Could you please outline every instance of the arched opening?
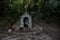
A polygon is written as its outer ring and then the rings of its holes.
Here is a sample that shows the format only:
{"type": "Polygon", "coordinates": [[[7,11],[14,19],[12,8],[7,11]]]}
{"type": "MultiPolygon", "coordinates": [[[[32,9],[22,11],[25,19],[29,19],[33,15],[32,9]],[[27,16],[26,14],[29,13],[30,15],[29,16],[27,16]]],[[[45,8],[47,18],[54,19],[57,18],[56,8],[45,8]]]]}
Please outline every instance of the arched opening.
{"type": "Polygon", "coordinates": [[[32,26],[32,17],[27,13],[26,13],[22,15],[21,18],[20,23],[21,21],[20,26],[22,28],[26,27],[31,28],[32,26]]]}
{"type": "Polygon", "coordinates": [[[24,27],[28,27],[29,21],[28,17],[26,17],[23,19],[24,27]]]}

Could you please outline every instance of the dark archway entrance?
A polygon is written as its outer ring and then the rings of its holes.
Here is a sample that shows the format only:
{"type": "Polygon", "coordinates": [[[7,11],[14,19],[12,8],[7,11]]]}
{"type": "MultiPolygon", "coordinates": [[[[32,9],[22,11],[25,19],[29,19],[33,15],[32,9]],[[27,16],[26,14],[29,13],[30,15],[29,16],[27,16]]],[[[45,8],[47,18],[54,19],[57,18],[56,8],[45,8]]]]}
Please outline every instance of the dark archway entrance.
{"type": "Polygon", "coordinates": [[[28,27],[29,23],[29,21],[28,17],[26,17],[23,19],[24,25],[24,27],[28,27]]]}
{"type": "Polygon", "coordinates": [[[26,13],[21,16],[20,25],[21,28],[28,27],[28,28],[32,28],[32,19],[31,15],[30,15],[27,13],[26,13]]]}

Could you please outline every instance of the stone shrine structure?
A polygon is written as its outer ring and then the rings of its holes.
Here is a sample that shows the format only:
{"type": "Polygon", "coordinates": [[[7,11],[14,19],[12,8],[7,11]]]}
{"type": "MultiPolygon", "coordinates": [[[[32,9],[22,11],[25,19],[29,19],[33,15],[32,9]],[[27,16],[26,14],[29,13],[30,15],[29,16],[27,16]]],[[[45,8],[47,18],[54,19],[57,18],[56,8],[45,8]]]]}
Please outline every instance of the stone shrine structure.
{"type": "Polygon", "coordinates": [[[27,28],[32,28],[32,19],[31,14],[30,16],[27,12],[23,14],[21,15],[23,16],[21,16],[19,21],[15,24],[12,26],[13,29],[14,27],[17,32],[20,28],[29,27],[27,28]]]}
{"type": "Polygon", "coordinates": [[[29,28],[33,27],[32,26],[32,19],[31,15],[30,15],[27,13],[26,13],[21,16],[20,27],[22,27],[22,28],[26,26],[29,28]]]}

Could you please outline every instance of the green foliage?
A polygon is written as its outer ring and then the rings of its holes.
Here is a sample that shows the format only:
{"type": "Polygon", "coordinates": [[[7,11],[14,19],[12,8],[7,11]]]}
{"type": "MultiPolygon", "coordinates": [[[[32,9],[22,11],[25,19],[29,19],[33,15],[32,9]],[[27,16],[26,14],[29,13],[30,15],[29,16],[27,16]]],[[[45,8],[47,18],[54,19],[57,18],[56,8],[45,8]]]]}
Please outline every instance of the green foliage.
{"type": "Polygon", "coordinates": [[[20,19],[19,18],[25,11],[27,8],[27,10],[29,13],[30,14],[31,14],[34,20],[38,21],[40,21],[42,19],[48,21],[52,18],[58,16],[59,18],[60,15],[57,10],[59,9],[60,8],[59,4],[60,6],[60,1],[54,0],[0,0],[0,21],[3,17],[4,18],[10,19],[15,21],[12,22],[16,22],[18,20],[16,19],[20,19]],[[25,4],[27,6],[25,9],[25,4]],[[30,12],[35,12],[33,13],[30,12]],[[58,9],[57,8],[58,5],[58,9]],[[37,19],[38,20],[36,20],[36,19],[37,19]]]}
{"type": "Polygon", "coordinates": [[[44,17],[50,20],[49,18],[52,18],[52,15],[54,18],[55,14],[55,11],[57,7],[57,0],[47,0],[49,1],[44,1],[46,2],[42,4],[41,7],[41,11],[43,15],[43,17],[44,17]]]}

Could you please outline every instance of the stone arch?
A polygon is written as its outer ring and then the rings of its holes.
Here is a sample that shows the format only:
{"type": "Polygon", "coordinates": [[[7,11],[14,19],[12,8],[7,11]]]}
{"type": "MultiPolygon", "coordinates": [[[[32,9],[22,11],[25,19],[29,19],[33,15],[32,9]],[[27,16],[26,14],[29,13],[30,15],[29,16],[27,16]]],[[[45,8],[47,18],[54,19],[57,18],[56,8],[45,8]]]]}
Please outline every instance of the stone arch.
{"type": "Polygon", "coordinates": [[[24,21],[23,21],[26,17],[28,20],[27,19],[28,23],[28,27],[31,28],[32,26],[32,17],[28,14],[26,13],[21,16],[20,27],[22,27],[23,29],[24,25],[24,21]]]}
{"type": "Polygon", "coordinates": [[[30,18],[26,17],[23,19],[24,27],[28,27],[29,21],[29,19],[30,18]]]}

